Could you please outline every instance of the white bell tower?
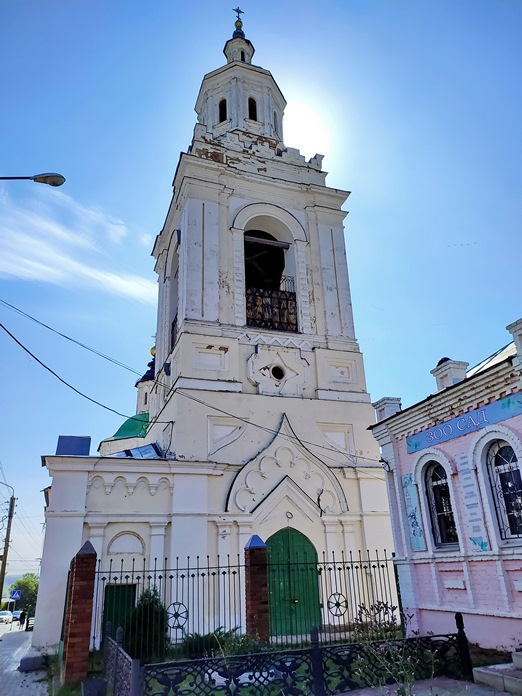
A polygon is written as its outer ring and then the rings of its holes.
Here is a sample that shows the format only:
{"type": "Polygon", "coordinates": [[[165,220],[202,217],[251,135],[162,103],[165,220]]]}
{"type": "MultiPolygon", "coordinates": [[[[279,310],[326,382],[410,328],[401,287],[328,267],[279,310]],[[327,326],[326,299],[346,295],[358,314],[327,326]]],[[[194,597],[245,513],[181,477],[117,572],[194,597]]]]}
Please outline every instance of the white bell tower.
{"type": "Polygon", "coordinates": [[[309,538],[319,553],[392,547],[385,486],[377,447],[367,428],[375,419],[365,384],[363,363],[354,332],[343,228],[345,191],[327,187],[320,154],[307,161],[298,150],[284,145],[282,123],[286,101],[270,72],[253,64],[254,46],[245,36],[238,11],[234,32],[224,49],[226,64],[204,76],[195,107],[198,117],[191,146],[180,158],[173,183],[174,191],[167,217],[153,249],[159,286],[159,299],[154,382],[147,382],[150,421],[144,443],[156,443],[170,465],[173,478],[171,520],[165,531],[166,556],[240,552],[252,533],[266,539],[289,524],[309,538]]]}
{"type": "MultiPolygon", "coordinates": [[[[376,441],[367,429],[375,417],[366,388],[362,357],[354,334],[343,225],[348,192],[327,187],[320,154],[307,161],[298,150],[284,145],[282,125],[285,100],[270,72],[253,64],[254,47],[244,36],[239,9],[234,34],[225,46],[226,64],[204,77],[196,106],[198,120],[190,148],[179,157],[167,219],[154,245],[159,292],[156,344],[148,370],[138,382],[137,413],[99,446],[100,457],[60,453],[42,458],[54,481],[47,496],[46,529],[34,645],[56,646],[62,625],[54,608],[65,600],[69,560],[89,541],[104,569],[157,569],[198,568],[201,560],[213,569],[228,565],[232,574],[253,534],[266,543],[269,561],[285,568],[281,587],[295,585],[291,560],[304,551],[312,567],[330,568],[336,562],[365,555],[361,573],[369,572],[367,549],[381,558],[393,549],[386,486],[376,441]]],[[[273,584],[270,593],[270,621],[291,608],[303,631],[324,619],[326,626],[345,619],[328,609],[329,588],[320,601],[318,573],[302,594],[280,597],[273,584]]],[[[220,596],[189,611],[220,615],[230,598],[220,596]]],[[[398,491],[402,483],[396,479],[390,490],[398,491]]],[[[243,609],[238,598],[237,617],[243,609]]]]}

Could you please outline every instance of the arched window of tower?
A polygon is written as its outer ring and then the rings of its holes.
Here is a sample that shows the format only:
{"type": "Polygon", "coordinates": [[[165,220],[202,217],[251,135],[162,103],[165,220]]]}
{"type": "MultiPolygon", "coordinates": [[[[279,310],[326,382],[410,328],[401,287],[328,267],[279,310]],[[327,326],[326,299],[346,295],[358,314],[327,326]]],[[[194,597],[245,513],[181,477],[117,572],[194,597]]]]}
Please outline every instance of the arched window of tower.
{"type": "Polygon", "coordinates": [[[251,97],[248,100],[248,109],[249,119],[252,120],[257,121],[257,103],[255,99],[251,97]]]}
{"type": "Polygon", "coordinates": [[[241,62],[245,62],[245,51],[242,50],[241,53],[241,62]]]}
{"type": "Polygon", "coordinates": [[[223,122],[227,120],[227,103],[226,99],[222,99],[219,103],[219,123],[223,122]]]}

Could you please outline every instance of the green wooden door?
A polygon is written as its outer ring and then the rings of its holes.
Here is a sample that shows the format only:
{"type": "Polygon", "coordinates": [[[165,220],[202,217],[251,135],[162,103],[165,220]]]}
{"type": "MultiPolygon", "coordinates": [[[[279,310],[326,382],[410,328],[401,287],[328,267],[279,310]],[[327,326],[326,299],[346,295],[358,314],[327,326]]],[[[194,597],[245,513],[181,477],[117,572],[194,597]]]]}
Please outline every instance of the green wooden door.
{"type": "Polygon", "coordinates": [[[312,543],[302,534],[293,528],[286,528],[279,531],[267,540],[267,549],[270,615],[270,631],[272,636],[297,636],[308,637],[312,626],[320,626],[321,617],[319,599],[317,553],[312,543]]]}
{"type": "Polygon", "coordinates": [[[119,627],[125,627],[125,620],[130,610],[135,606],[136,596],[136,585],[132,584],[110,584],[105,586],[102,631],[104,636],[106,630],[107,622],[110,622],[112,627],[112,637],[114,638],[119,627]]]}

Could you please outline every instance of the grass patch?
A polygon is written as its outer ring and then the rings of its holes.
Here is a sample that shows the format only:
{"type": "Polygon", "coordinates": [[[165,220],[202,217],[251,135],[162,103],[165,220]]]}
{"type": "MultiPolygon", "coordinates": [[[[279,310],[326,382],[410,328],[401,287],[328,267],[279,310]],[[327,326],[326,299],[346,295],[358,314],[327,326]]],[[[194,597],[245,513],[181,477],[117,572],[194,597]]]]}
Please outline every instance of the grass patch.
{"type": "Polygon", "coordinates": [[[56,692],[55,696],[81,696],[81,683],[75,683],[73,684],[68,684],[60,687],[60,689],[56,692]]]}
{"type": "MultiPolygon", "coordinates": [[[[47,673],[46,678],[50,688],[50,692],[57,696],[81,696],[82,691],[81,686],[81,682],[73,683],[60,686],[57,691],[52,692],[52,684],[56,690],[60,669],[60,665],[58,655],[54,655],[49,657],[46,669],[47,673]]],[[[102,654],[100,651],[90,652],[88,671],[88,678],[93,678],[98,679],[102,678],[103,664],[102,654]]]]}
{"type": "Polygon", "coordinates": [[[506,650],[492,649],[484,648],[476,644],[470,644],[469,646],[471,659],[473,667],[479,667],[505,663],[510,663],[512,660],[511,652],[506,650]]]}

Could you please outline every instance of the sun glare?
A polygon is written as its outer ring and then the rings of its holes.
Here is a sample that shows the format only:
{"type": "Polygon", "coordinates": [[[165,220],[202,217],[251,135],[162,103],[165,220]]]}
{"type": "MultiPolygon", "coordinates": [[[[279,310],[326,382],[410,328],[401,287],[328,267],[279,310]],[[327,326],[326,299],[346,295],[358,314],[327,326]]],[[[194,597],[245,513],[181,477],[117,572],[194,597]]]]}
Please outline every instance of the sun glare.
{"type": "Polygon", "coordinates": [[[285,146],[299,149],[304,156],[308,159],[317,154],[328,156],[331,150],[330,130],[328,126],[326,115],[304,103],[294,99],[290,99],[286,108],[283,125],[285,146]]]}

